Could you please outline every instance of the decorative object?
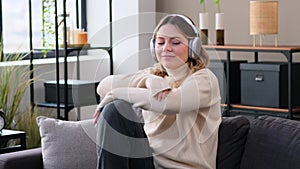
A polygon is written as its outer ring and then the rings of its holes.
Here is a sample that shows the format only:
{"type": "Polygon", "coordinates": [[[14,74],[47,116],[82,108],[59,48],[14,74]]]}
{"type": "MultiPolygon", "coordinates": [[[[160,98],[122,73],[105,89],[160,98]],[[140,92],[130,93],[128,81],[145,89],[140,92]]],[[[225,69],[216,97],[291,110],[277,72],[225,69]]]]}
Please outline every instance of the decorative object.
{"type": "Polygon", "coordinates": [[[255,38],[256,35],[259,35],[260,39],[260,46],[262,46],[262,35],[269,35],[274,34],[275,36],[275,46],[277,46],[278,22],[278,1],[250,1],[250,35],[253,35],[253,46],[255,46],[256,39],[255,38]]]}
{"type": "Polygon", "coordinates": [[[62,19],[61,20],[58,24],[58,28],[60,29],[59,32],[59,44],[64,44],[63,41],[64,33],[65,29],[64,26],[64,22],[66,19],[66,40],[68,45],[73,44],[74,39],[72,31],[75,30],[71,15],[69,14],[71,13],[65,13],[67,14],[63,14],[59,15],[62,19]],[[65,18],[64,16],[65,15],[65,18]]]}
{"type": "Polygon", "coordinates": [[[217,8],[217,12],[215,16],[215,21],[216,37],[216,45],[224,45],[224,38],[225,34],[224,29],[224,13],[221,13],[220,2],[220,0],[215,0],[215,1],[217,8]]]}
{"type": "Polygon", "coordinates": [[[216,37],[216,45],[224,45],[224,39],[225,35],[223,34],[225,34],[224,29],[224,13],[216,13],[215,17],[215,21],[216,37]]]}
{"type": "Polygon", "coordinates": [[[74,40],[73,43],[76,44],[87,44],[88,42],[88,33],[86,32],[82,29],[75,29],[73,32],[73,36],[74,40]]]}
{"type": "Polygon", "coordinates": [[[199,13],[199,25],[201,41],[203,45],[207,45],[208,43],[208,34],[209,20],[209,16],[207,12],[206,13],[206,9],[205,0],[200,0],[200,5],[202,5],[203,11],[204,12],[199,13]]]}
{"type": "Polygon", "coordinates": [[[208,13],[199,13],[199,26],[201,34],[200,37],[201,37],[201,41],[203,45],[207,45],[208,43],[208,23],[209,17],[208,13]]]}

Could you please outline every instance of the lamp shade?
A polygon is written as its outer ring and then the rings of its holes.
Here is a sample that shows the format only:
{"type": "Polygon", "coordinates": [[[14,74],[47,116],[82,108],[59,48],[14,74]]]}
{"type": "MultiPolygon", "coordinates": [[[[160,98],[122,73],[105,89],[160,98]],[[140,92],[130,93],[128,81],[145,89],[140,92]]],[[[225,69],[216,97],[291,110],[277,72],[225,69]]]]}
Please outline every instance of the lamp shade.
{"type": "Polygon", "coordinates": [[[278,1],[250,1],[250,35],[270,34],[278,34],[278,1]]]}

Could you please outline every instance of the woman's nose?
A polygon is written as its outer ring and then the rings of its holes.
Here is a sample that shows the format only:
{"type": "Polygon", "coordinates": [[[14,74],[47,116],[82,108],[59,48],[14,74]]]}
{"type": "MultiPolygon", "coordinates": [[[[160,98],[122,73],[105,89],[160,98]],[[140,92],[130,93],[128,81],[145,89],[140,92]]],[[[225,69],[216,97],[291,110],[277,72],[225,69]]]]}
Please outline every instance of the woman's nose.
{"type": "Polygon", "coordinates": [[[163,51],[172,51],[172,47],[170,43],[168,42],[166,42],[163,47],[163,51]]]}

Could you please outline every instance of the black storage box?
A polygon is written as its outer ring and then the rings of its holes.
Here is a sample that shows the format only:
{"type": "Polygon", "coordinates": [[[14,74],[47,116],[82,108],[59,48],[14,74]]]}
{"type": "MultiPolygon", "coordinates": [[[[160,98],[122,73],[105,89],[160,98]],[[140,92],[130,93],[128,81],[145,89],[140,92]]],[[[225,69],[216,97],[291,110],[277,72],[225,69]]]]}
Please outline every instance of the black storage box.
{"type": "MultiPolygon", "coordinates": [[[[241,86],[240,81],[240,68],[239,68],[241,63],[247,63],[247,60],[231,60],[230,65],[230,72],[229,77],[231,81],[230,82],[230,93],[231,91],[230,98],[230,102],[233,103],[239,103],[241,102],[240,95],[241,97],[240,90],[241,86]]],[[[226,67],[227,63],[226,60],[211,60],[209,65],[209,69],[215,74],[218,80],[220,89],[221,97],[221,103],[226,103],[227,93],[226,86],[226,67]]]]}
{"type": "MultiPolygon", "coordinates": [[[[69,80],[67,81],[68,85],[68,104],[72,104],[75,106],[83,106],[98,104],[100,99],[99,96],[96,92],[97,84],[98,86],[99,82],[80,80],[69,80]]],[[[54,81],[48,81],[44,82],[45,90],[45,101],[51,103],[57,103],[56,90],[57,80],[52,80],[54,81]]],[[[65,91],[64,80],[60,80],[59,82],[60,90],[60,103],[65,103],[64,100],[64,93],[65,91]]]]}
{"type": "MultiPolygon", "coordinates": [[[[260,62],[258,63],[246,63],[240,65],[241,73],[241,104],[254,106],[258,106],[280,108],[288,108],[288,63],[260,62]]],[[[300,88],[299,89],[300,82],[299,74],[300,70],[300,63],[293,63],[292,68],[292,85],[293,105],[300,105],[300,94],[299,96],[300,88]]]]}

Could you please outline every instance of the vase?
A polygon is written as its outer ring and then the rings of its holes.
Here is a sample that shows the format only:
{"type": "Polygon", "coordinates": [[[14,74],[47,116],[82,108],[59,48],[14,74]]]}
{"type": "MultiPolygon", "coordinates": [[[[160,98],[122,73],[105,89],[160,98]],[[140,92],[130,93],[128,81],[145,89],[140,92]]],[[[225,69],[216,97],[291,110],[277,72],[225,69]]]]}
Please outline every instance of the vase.
{"type": "Polygon", "coordinates": [[[215,17],[215,21],[216,37],[216,45],[224,45],[225,34],[224,29],[224,13],[216,13],[215,17]]]}
{"type": "Polygon", "coordinates": [[[200,35],[201,41],[203,45],[207,45],[208,43],[208,29],[209,17],[208,13],[199,13],[199,21],[200,35]]]}

